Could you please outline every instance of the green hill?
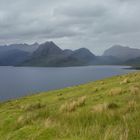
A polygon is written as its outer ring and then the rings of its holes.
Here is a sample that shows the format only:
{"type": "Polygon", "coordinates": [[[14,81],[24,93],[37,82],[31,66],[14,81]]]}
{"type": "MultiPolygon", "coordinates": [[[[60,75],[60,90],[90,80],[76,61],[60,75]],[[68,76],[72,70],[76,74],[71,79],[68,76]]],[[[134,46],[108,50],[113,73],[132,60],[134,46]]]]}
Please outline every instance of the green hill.
{"type": "Polygon", "coordinates": [[[106,79],[77,86],[54,91],[46,92],[31,96],[25,97],[21,99],[11,101],[0,104],[0,140],[140,140],[140,72],[136,72],[125,75],[118,76],[106,79]]]}

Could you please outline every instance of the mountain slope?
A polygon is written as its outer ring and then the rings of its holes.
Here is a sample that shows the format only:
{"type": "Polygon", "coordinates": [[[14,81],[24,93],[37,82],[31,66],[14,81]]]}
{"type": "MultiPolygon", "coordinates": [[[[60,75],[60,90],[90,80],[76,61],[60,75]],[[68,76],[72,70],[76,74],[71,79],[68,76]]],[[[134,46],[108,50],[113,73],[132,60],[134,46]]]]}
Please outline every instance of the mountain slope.
{"type": "Polygon", "coordinates": [[[30,56],[33,51],[37,49],[39,44],[37,43],[35,43],[30,45],[26,44],[15,44],[0,46],[0,65],[3,66],[3,65],[8,66],[18,65],[22,63],[26,60],[29,59],[30,56]]]}
{"type": "Polygon", "coordinates": [[[138,66],[136,65],[140,66],[140,57],[135,57],[137,58],[130,59],[125,62],[125,64],[129,65],[138,66]]]}
{"type": "Polygon", "coordinates": [[[0,54],[0,65],[8,66],[11,65],[16,65],[21,63],[28,59],[29,59],[30,55],[30,53],[16,49],[11,50],[5,51],[0,54]]]}
{"type": "Polygon", "coordinates": [[[46,92],[16,100],[6,102],[0,104],[0,140],[66,140],[140,140],[140,134],[139,132],[140,128],[140,72],[119,76],[117,76],[110,78],[86,84],[54,91],[46,92]]]}
{"type": "Polygon", "coordinates": [[[123,63],[120,61],[121,60],[113,56],[96,56],[92,63],[92,64],[97,65],[119,65],[123,63]]]}
{"type": "Polygon", "coordinates": [[[72,52],[74,53],[71,54],[71,58],[72,57],[79,60],[80,62],[80,60],[84,62],[82,63],[89,64],[95,59],[95,55],[88,50],[89,49],[83,48],[79,48],[81,49],[78,49],[72,52]]]}
{"type": "Polygon", "coordinates": [[[58,60],[63,58],[64,57],[63,50],[60,49],[57,45],[52,42],[44,42],[46,43],[41,44],[37,50],[33,52],[32,57],[31,55],[31,59],[28,59],[30,60],[24,62],[23,65],[26,66],[26,65],[29,66],[54,66],[55,64],[58,60]]]}
{"type": "Polygon", "coordinates": [[[84,48],[79,49],[75,51],[67,50],[63,50],[58,47],[55,43],[51,42],[47,42],[45,43],[40,45],[38,49],[34,52],[29,60],[24,62],[22,65],[27,66],[57,66],[55,67],[62,66],[73,66],[88,65],[93,60],[95,56],[88,50],[84,48]]]}
{"type": "Polygon", "coordinates": [[[124,62],[130,59],[137,58],[135,57],[140,57],[140,49],[136,49],[123,46],[119,45],[114,45],[114,46],[110,48],[104,52],[103,56],[112,56],[117,58],[124,62]]]}
{"type": "Polygon", "coordinates": [[[0,56],[2,52],[13,50],[18,50],[16,49],[23,51],[30,52],[30,53],[34,51],[38,48],[39,44],[37,43],[32,44],[30,45],[25,43],[23,44],[13,44],[0,46],[0,56]]]}
{"type": "Polygon", "coordinates": [[[33,56],[34,58],[39,57],[49,57],[59,55],[61,55],[63,52],[57,45],[52,42],[46,42],[42,44],[41,44],[37,50],[33,52],[33,56]]]}

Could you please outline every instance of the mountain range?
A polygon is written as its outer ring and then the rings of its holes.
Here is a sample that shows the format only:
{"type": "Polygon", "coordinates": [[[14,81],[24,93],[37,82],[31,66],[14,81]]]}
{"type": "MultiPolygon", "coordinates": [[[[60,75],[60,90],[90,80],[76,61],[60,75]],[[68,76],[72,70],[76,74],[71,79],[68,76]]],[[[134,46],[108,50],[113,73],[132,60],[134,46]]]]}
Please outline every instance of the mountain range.
{"type": "Polygon", "coordinates": [[[76,50],[70,50],[68,49],[64,50],[57,46],[54,42],[50,41],[51,42],[46,42],[41,44],[35,43],[30,45],[26,44],[15,44],[0,46],[0,65],[13,66],[29,66],[50,67],[60,67],[75,66],[96,65],[132,65],[134,64],[139,65],[140,63],[140,49],[136,49],[125,46],[117,45],[115,45],[108,49],[104,51],[103,55],[101,56],[97,56],[94,54],[89,50],[85,48],[81,48],[76,50]]]}

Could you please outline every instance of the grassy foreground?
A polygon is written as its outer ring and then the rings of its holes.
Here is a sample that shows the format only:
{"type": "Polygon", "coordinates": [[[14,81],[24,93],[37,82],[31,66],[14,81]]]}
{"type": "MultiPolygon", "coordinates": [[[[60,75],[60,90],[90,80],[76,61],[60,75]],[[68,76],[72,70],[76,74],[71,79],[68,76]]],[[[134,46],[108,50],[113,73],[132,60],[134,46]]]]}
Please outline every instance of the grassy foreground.
{"type": "Polygon", "coordinates": [[[140,140],[140,72],[136,72],[125,75],[117,76],[99,81],[73,87],[67,88],[60,90],[43,93],[4,103],[0,103],[0,140],[140,140]]]}

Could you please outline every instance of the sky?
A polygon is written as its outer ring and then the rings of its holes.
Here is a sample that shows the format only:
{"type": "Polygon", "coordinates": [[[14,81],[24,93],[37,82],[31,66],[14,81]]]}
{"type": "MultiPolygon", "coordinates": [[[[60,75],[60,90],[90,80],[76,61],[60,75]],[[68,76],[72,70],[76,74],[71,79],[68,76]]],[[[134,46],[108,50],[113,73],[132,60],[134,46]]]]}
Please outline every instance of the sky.
{"type": "Polygon", "coordinates": [[[46,41],[53,41],[59,46],[64,49],[71,49],[73,50],[78,48],[83,47],[90,49],[94,54],[102,54],[104,50],[111,47],[112,45],[119,44],[132,47],[133,48],[140,48],[140,0],[0,0],[0,44],[24,43],[28,43],[30,44],[36,42],[42,43],[46,41]]]}

